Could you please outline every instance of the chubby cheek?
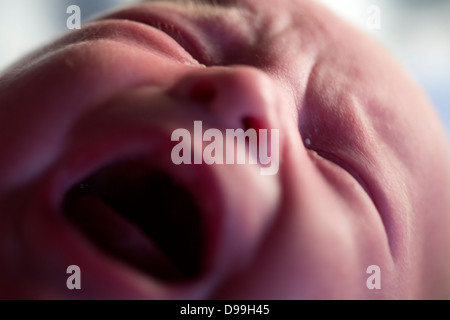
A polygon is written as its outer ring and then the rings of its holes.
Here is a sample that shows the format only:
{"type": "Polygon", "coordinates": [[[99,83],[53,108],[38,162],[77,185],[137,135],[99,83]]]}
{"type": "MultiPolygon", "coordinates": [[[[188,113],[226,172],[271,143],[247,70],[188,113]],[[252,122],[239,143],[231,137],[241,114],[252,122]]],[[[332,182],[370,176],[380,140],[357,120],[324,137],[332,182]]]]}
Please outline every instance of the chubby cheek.
{"type": "Polygon", "coordinates": [[[372,202],[363,189],[347,172],[302,147],[291,149],[284,160],[283,173],[285,178],[283,204],[269,234],[260,247],[259,254],[251,269],[235,276],[218,292],[219,298],[245,299],[362,299],[393,298],[396,294],[394,288],[394,269],[386,234],[380,217],[372,202]],[[381,290],[368,289],[367,282],[372,272],[372,265],[378,266],[381,271],[381,290]]]}
{"type": "MultiPolygon", "coordinates": [[[[414,264],[411,266],[418,270],[419,280],[419,286],[420,297],[429,298],[448,299],[450,280],[450,252],[449,248],[450,244],[450,234],[448,231],[450,227],[450,170],[448,166],[450,162],[450,154],[437,146],[431,147],[430,155],[433,153],[432,164],[422,165],[421,171],[427,174],[410,185],[414,186],[412,201],[415,212],[415,225],[414,229],[416,237],[413,240],[414,253],[418,256],[424,258],[414,260],[414,264]]],[[[435,136],[434,141],[439,141],[435,136]]],[[[445,144],[442,140],[441,146],[445,144]]]]}

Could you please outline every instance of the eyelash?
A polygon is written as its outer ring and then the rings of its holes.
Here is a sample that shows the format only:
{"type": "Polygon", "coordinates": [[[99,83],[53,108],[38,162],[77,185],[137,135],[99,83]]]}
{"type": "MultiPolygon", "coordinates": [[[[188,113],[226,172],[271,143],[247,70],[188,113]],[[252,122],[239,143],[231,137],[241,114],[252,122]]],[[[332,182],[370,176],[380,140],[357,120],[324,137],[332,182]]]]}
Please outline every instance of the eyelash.
{"type": "Polygon", "coordinates": [[[191,43],[185,37],[189,35],[184,35],[175,25],[168,23],[164,21],[152,21],[149,25],[165,33],[175,41],[195,60],[200,64],[206,64],[207,60],[205,56],[201,45],[200,48],[195,42],[191,43]]]}
{"type": "Polygon", "coordinates": [[[330,152],[318,150],[311,148],[311,140],[308,145],[306,140],[310,140],[305,138],[304,144],[307,149],[312,151],[322,158],[338,166],[352,176],[361,186],[365,190],[369,197],[373,199],[371,192],[363,178],[352,166],[345,161],[341,160],[341,158],[330,152]]]}
{"type": "Polygon", "coordinates": [[[181,45],[184,49],[183,42],[185,42],[185,41],[182,36],[180,31],[174,27],[174,25],[163,22],[158,21],[156,22],[151,24],[153,27],[157,29],[162,31],[168,35],[181,45]]]}

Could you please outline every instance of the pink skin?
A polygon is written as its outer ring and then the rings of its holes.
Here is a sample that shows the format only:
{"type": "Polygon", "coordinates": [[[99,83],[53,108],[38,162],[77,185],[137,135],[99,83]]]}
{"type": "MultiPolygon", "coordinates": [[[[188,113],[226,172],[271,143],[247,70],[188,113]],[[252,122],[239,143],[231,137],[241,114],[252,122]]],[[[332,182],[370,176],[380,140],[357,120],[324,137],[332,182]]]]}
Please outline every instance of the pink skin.
{"type": "MultiPolygon", "coordinates": [[[[95,298],[182,299],[186,298],[267,299],[340,299],[447,298],[450,291],[450,157],[444,132],[428,100],[388,53],[321,7],[309,1],[279,0],[274,11],[273,1],[247,0],[221,7],[166,3],[145,3],[87,25],[12,66],[0,79],[0,260],[0,298],[95,298]],[[65,192],[101,167],[124,157],[137,158],[164,171],[192,192],[201,209],[205,247],[200,256],[201,266],[198,276],[171,282],[139,270],[116,257],[99,251],[62,212],[65,192]],[[254,128],[280,129],[280,169],[276,176],[261,176],[253,165],[171,165],[171,132],[177,128],[193,129],[193,120],[202,120],[204,128],[241,128],[249,118],[254,128]],[[75,263],[82,270],[82,291],[66,289],[66,268],[75,263]],[[381,269],[381,290],[368,290],[366,267],[377,264],[381,269]]],[[[135,228],[111,217],[103,220],[112,230],[137,240],[148,257],[164,265],[163,258],[150,241],[141,239],[135,228]]],[[[109,212],[96,203],[89,209],[100,219],[109,212]]],[[[172,237],[181,244],[187,239],[172,237]]]]}

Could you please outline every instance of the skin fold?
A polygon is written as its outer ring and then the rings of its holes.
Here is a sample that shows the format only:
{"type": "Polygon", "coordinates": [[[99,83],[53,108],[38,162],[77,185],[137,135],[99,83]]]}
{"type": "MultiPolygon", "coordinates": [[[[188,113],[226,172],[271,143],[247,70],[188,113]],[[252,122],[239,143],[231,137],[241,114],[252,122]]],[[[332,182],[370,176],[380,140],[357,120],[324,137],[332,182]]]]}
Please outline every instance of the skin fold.
{"type": "MultiPolygon", "coordinates": [[[[10,67],[0,77],[0,299],[439,299],[447,299],[450,291],[450,155],[444,130],[430,102],[402,67],[383,47],[310,0],[279,0],[275,8],[270,0],[203,2],[148,2],[111,12],[35,52],[10,67]],[[106,242],[117,241],[121,251],[139,251],[138,257],[146,260],[152,271],[143,271],[122,258],[100,249],[66,214],[65,200],[69,191],[101,168],[123,161],[123,170],[136,167],[136,179],[149,170],[163,172],[189,192],[197,205],[199,217],[180,208],[171,219],[152,220],[155,243],[141,238],[139,226],[129,225],[96,201],[78,204],[97,220],[96,229],[106,242]],[[202,121],[204,129],[279,129],[279,169],[276,175],[263,176],[255,165],[174,165],[169,157],[172,149],[171,133],[181,127],[193,132],[193,121],[202,121]],[[66,267],[77,264],[81,270],[81,290],[68,290],[66,267]],[[366,284],[369,265],[381,267],[381,289],[370,290],[366,284]],[[162,245],[170,251],[168,261],[157,247],[162,245]],[[140,245],[122,244],[131,237],[140,245]],[[199,245],[186,245],[197,235],[199,245]],[[193,271],[179,276],[180,269],[193,271]]],[[[155,198],[149,196],[148,215],[158,215],[155,198]]]]}

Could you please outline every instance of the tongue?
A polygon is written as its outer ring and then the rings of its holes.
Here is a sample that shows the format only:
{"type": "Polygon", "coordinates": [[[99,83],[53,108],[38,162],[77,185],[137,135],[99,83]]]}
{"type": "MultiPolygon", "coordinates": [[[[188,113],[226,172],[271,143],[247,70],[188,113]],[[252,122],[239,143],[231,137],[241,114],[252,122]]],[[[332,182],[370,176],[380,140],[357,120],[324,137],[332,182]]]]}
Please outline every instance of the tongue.
{"type": "Polygon", "coordinates": [[[78,198],[71,203],[66,213],[70,218],[90,240],[97,244],[101,249],[114,256],[142,270],[159,278],[166,279],[172,279],[181,277],[177,269],[154,242],[135,225],[116,212],[109,206],[99,198],[95,196],[85,195],[78,198]]]}

